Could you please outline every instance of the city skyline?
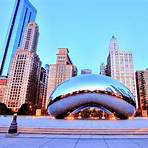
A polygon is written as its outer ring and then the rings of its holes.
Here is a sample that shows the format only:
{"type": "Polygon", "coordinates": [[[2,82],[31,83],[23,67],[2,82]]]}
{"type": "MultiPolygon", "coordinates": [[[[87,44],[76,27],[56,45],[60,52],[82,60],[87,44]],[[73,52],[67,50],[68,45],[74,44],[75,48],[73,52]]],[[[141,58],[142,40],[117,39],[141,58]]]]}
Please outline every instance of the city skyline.
{"type": "MultiPolygon", "coordinates": [[[[93,73],[99,73],[99,69],[100,63],[106,61],[109,50],[109,42],[112,35],[115,35],[119,43],[119,49],[127,51],[132,51],[134,56],[134,64],[135,70],[142,70],[147,68],[146,62],[146,58],[148,54],[147,47],[148,49],[147,37],[148,27],[148,16],[144,15],[148,12],[147,8],[148,4],[146,0],[141,1],[137,1],[131,0],[130,2],[126,0],[118,2],[116,0],[112,0],[109,2],[100,0],[87,1],[82,0],[81,2],[77,1],[70,2],[67,0],[62,1],[58,0],[52,1],[54,0],[43,1],[29,0],[32,4],[37,10],[37,14],[36,21],[39,25],[40,33],[39,41],[37,50],[43,64],[54,64],[56,61],[56,54],[58,48],[69,48],[70,56],[74,63],[78,68],[79,74],[81,71],[81,69],[92,69],[93,73]],[[86,62],[88,63],[86,67],[86,62]]],[[[15,0],[8,0],[4,1],[0,1],[0,9],[2,13],[0,13],[0,22],[2,27],[0,29],[1,34],[0,39],[0,51],[3,47],[3,46],[11,16],[13,7],[15,0]]]]}

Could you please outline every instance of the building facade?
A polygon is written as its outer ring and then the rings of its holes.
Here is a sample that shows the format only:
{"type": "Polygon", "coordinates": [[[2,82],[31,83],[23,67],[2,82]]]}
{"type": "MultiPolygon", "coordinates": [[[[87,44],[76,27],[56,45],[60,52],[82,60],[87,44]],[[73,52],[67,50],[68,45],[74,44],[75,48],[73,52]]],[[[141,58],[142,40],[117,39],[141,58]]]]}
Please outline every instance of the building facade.
{"type": "Polygon", "coordinates": [[[42,66],[41,69],[40,74],[39,87],[39,91],[37,104],[37,108],[42,110],[40,111],[43,113],[45,113],[46,109],[46,105],[47,99],[46,101],[47,96],[46,98],[47,93],[47,89],[48,79],[49,67],[50,66],[46,64],[44,69],[42,66]]]}
{"type": "Polygon", "coordinates": [[[66,80],[70,79],[72,77],[77,75],[77,69],[75,65],[74,66],[70,58],[68,53],[69,53],[68,49],[66,48],[59,48],[59,50],[57,54],[57,57],[56,64],[49,65],[49,70],[48,83],[48,87],[47,98],[49,101],[49,98],[53,90],[60,84],[66,80]]]}
{"type": "MultiPolygon", "coordinates": [[[[39,40],[34,38],[39,38],[38,37],[38,35],[33,38],[31,38],[31,44],[28,44],[27,48],[18,48],[18,49],[12,61],[10,69],[10,72],[8,76],[8,79],[6,91],[4,99],[4,103],[10,108],[11,108],[15,111],[16,111],[20,108],[22,104],[27,103],[31,108],[35,108],[37,106],[38,92],[40,74],[41,66],[41,62],[37,54],[36,53],[36,49],[37,45],[33,46],[31,46],[38,43],[35,41],[39,40]],[[35,49],[31,49],[31,47],[35,47],[35,49]]],[[[28,24],[28,29],[27,27],[26,32],[27,36],[31,36],[36,32],[37,35],[38,33],[38,27],[36,23],[34,22],[32,22],[28,24]],[[34,27],[29,31],[28,30],[32,25],[32,23],[34,27]]],[[[23,43],[27,43],[27,39],[24,37],[23,43]]]]}
{"type": "Polygon", "coordinates": [[[35,21],[37,11],[36,10],[33,5],[28,1],[30,0],[15,0],[14,8],[12,14],[8,29],[7,34],[3,48],[0,55],[0,75],[6,75],[8,74],[11,61],[17,49],[17,48],[21,46],[23,37],[25,30],[26,27],[29,22],[35,21]]]}
{"type": "Polygon", "coordinates": [[[36,52],[38,40],[39,35],[39,31],[37,30],[39,30],[38,26],[35,22],[31,22],[27,25],[26,29],[22,43],[22,47],[23,49],[27,49],[27,50],[32,52],[36,52]]]}
{"type": "Polygon", "coordinates": [[[92,74],[92,70],[90,69],[82,69],[81,72],[81,74],[92,74]]]}
{"type": "Polygon", "coordinates": [[[100,68],[100,74],[102,75],[106,75],[106,65],[103,63],[101,63],[100,68]]]}
{"type": "Polygon", "coordinates": [[[127,51],[123,51],[119,50],[119,46],[117,40],[113,35],[110,41],[109,50],[109,54],[107,60],[106,71],[108,76],[110,76],[115,79],[120,81],[121,82],[127,87],[128,87],[135,97],[136,97],[136,91],[135,80],[134,69],[133,60],[133,56],[132,52],[127,51]]]}
{"type": "Polygon", "coordinates": [[[140,71],[136,71],[136,78],[137,92],[138,104],[138,108],[140,112],[141,115],[144,116],[148,116],[148,69],[146,70],[140,71]]]}
{"type": "Polygon", "coordinates": [[[0,80],[0,102],[3,102],[5,90],[6,90],[7,81],[7,77],[2,76],[4,77],[2,77],[1,75],[0,80]]]}

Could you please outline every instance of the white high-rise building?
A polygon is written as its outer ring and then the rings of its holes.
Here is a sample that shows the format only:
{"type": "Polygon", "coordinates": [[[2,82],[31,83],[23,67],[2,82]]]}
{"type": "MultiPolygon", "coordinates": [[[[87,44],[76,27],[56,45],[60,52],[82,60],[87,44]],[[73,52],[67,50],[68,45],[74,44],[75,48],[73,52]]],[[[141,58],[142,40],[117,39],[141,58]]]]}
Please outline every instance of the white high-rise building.
{"type": "Polygon", "coordinates": [[[110,41],[109,49],[109,53],[107,61],[107,67],[106,65],[107,75],[108,75],[115,79],[119,80],[121,82],[126,86],[127,86],[132,93],[136,96],[136,89],[135,80],[134,69],[133,60],[133,56],[132,52],[128,51],[123,51],[119,50],[119,46],[117,40],[113,35],[110,41]]]}
{"type": "Polygon", "coordinates": [[[77,70],[76,66],[74,66],[68,54],[69,52],[67,48],[59,48],[59,52],[57,54],[57,59],[56,64],[49,65],[49,70],[48,83],[47,96],[47,100],[49,100],[49,98],[53,90],[60,84],[66,80],[70,79],[72,77],[77,75],[77,70]]]}
{"type": "Polygon", "coordinates": [[[38,27],[36,23],[34,22],[30,22],[32,23],[29,23],[25,33],[25,37],[23,39],[23,44],[21,48],[18,48],[16,53],[14,57],[13,58],[10,69],[10,74],[9,72],[8,78],[5,96],[4,98],[4,102],[8,107],[14,109],[12,110],[17,111],[19,109],[22,104],[27,103],[30,107],[34,108],[36,104],[39,84],[39,78],[41,67],[41,63],[39,57],[36,53],[37,44],[38,38],[38,27]]]}

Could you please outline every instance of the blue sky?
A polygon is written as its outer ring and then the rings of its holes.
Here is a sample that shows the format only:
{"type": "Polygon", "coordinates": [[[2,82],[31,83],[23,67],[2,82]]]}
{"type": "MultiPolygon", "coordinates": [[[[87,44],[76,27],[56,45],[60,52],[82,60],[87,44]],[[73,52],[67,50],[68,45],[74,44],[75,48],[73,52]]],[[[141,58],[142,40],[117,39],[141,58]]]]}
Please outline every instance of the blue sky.
{"type": "MultiPolygon", "coordinates": [[[[37,52],[40,56],[41,60],[43,64],[53,64],[56,62],[56,58],[57,48],[63,48],[61,47],[69,48],[71,58],[73,62],[78,68],[79,73],[81,69],[88,68],[92,69],[94,73],[99,73],[99,67],[101,62],[105,62],[108,54],[108,48],[110,39],[112,35],[116,36],[118,40],[120,49],[123,50],[129,50],[133,52],[134,56],[134,65],[136,70],[144,69],[148,67],[147,56],[148,58],[148,0],[30,0],[31,3],[36,7],[37,11],[37,15],[36,22],[38,23],[40,30],[40,34],[37,52]]],[[[14,3],[15,0],[0,0],[0,50],[2,49],[4,40],[6,35],[9,22],[14,3]]]]}

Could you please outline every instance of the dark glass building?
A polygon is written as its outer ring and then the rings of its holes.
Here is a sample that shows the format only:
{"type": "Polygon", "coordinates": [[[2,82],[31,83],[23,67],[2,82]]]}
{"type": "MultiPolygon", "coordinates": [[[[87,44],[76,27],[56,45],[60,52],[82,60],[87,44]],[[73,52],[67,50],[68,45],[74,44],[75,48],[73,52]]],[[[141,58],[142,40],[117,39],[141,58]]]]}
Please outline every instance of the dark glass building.
{"type": "Polygon", "coordinates": [[[22,41],[24,33],[26,27],[29,22],[35,21],[37,11],[36,10],[32,4],[27,0],[15,0],[15,2],[11,18],[9,25],[7,34],[3,48],[1,52],[2,52],[2,54],[0,58],[0,75],[7,75],[9,72],[9,67],[11,60],[15,53],[17,48],[21,46],[22,41]]]}

